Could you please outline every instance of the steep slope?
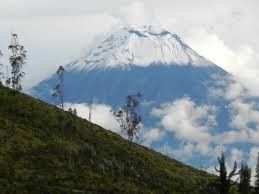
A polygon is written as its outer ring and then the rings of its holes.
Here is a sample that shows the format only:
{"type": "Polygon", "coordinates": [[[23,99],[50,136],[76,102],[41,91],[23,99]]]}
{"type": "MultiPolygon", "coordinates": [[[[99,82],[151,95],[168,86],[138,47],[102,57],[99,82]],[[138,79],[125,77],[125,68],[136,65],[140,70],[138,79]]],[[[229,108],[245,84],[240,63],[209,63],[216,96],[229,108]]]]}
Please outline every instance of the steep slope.
{"type": "Polygon", "coordinates": [[[127,141],[115,134],[102,128],[52,106],[23,94],[15,93],[9,89],[0,87],[0,190],[4,193],[81,193],[85,192],[94,193],[213,193],[214,189],[213,183],[215,177],[185,165],[175,160],[169,158],[147,148],[134,144],[130,147],[127,141]]]}

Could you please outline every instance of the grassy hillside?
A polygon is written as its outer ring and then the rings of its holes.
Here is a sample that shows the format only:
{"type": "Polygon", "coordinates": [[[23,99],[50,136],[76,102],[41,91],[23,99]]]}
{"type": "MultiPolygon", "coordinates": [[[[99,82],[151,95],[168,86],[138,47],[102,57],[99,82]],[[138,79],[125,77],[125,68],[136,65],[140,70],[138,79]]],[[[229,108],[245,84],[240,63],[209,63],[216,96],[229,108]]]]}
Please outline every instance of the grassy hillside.
{"type": "Polygon", "coordinates": [[[213,193],[214,188],[211,186],[215,180],[215,177],[185,165],[177,161],[164,156],[154,151],[138,145],[129,146],[128,142],[119,136],[98,126],[76,116],[23,94],[16,93],[0,86],[0,193],[118,193],[213,193]]]}

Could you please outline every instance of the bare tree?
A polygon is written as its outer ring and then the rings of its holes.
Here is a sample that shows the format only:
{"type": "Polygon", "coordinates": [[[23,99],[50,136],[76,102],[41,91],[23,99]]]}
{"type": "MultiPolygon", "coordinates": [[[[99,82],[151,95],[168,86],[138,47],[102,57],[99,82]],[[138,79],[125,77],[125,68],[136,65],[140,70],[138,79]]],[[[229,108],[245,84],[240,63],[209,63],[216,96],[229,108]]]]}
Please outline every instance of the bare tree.
{"type": "Polygon", "coordinates": [[[3,64],[1,63],[1,59],[3,55],[0,49],[0,85],[2,85],[3,72],[2,71],[3,64]]]}
{"type": "Polygon", "coordinates": [[[65,71],[63,67],[64,66],[59,66],[59,67],[56,73],[57,73],[59,81],[59,82],[53,89],[53,91],[52,96],[58,99],[59,103],[60,105],[61,103],[61,107],[63,111],[64,109],[64,71],[65,71]]]}
{"type": "Polygon", "coordinates": [[[130,95],[127,96],[125,105],[118,109],[120,110],[113,112],[113,114],[115,118],[119,124],[122,132],[123,133],[127,136],[130,143],[133,141],[134,137],[138,138],[138,134],[140,129],[141,117],[136,111],[137,107],[139,106],[140,100],[142,97],[142,96],[139,92],[138,94],[130,95]]]}
{"type": "Polygon", "coordinates": [[[88,121],[90,121],[91,123],[92,113],[93,99],[93,97],[92,97],[90,102],[89,105],[89,114],[88,121]]]}
{"type": "Polygon", "coordinates": [[[19,44],[18,37],[18,35],[13,33],[12,34],[11,43],[8,48],[10,51],[11,49],[11,57],[10,55],[9,60],[11,67],[11,80],[12,88],[17,91],[21,91],[22,90],[21,79],[25,74],[22,69],[23,69],[24,64],[26,63],[26,51],[23,46],[19,44]]]}

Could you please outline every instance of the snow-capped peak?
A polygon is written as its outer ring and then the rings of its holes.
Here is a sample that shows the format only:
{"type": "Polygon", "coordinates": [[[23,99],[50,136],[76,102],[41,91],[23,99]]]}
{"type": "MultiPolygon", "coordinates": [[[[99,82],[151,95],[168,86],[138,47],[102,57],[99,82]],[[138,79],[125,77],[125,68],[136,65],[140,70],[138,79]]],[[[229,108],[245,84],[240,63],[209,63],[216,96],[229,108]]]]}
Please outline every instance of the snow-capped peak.
{"type": "Polygon", "coordinates": [[[128,27],[124,27],[112,34],[90,51],[88,55],[73,63],[68,66],[69,69],[87,69],[102,68],[125,67],[132,65],[145,67],[152,64],[175,65],[182,65],[205,66],[212,64],[212,63],[199,55],[181,40],[178,36],[167,31],[153,26],[143,26],[141,27],[132,26],[128,27]]]}

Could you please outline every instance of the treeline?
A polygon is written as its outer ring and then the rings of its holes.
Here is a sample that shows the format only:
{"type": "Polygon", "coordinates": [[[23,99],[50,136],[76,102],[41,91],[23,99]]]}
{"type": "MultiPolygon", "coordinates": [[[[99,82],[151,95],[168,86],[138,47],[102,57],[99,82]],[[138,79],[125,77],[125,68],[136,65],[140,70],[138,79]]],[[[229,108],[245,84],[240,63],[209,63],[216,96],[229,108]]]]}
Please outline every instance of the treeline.
{"type": "Polygon", "coordinates": [[[235,160],[233,167],[230,172],[228,172],[226,162],[226,158],[224,153],[222,153],[218,158],[218,167],[215,167],[216,172],[219,172],[218,181],[216,184],[219,190],[218,192],[221,194],[259,194],[259,153],[258,155],[256,169],[255,167],[256,172],[254,185],[251,184],[252,180],[251,179],[251,169],[246,162],[241,162],[241,166],[238,170],[237,163],[235,160]]]}

